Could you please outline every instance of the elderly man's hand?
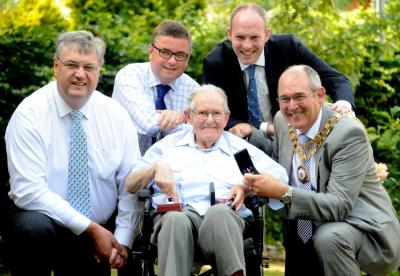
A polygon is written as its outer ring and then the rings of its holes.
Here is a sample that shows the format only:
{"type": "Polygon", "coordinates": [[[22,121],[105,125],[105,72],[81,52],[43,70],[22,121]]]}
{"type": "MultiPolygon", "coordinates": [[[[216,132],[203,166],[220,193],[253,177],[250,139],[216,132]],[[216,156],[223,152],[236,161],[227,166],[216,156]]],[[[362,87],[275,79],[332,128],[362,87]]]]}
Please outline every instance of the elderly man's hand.
{"type": "Polygon", "coordinates": [[[245,193],[246,187],[242,185],[234,185],[231,189],[226,199],[231,200],[229,199],[233,199],[231,206],[234,210],[238,211],[242,208],[244,201],[245,197],[245,193]]]}
{"type": "Polygon", "coordinates": [[[252,133],[252,129],[250,124],[246,123],[240,123],[236,125],[229,129],[229,132],[233,133],[233,134],[242,138],[246,138],[247,137],[252,133]]]}
{"type": "Polygon", "coordinates": [[[176,185],[173,173],[170,167],[167,163],[161,162],[157,162],[155,165],[155,173],[154,180],[156,184],[161,190],[163,193],[167,195],[172,197],[174,202],[179,202],[178,194],[177,193],[176,189],[176,185]]]}

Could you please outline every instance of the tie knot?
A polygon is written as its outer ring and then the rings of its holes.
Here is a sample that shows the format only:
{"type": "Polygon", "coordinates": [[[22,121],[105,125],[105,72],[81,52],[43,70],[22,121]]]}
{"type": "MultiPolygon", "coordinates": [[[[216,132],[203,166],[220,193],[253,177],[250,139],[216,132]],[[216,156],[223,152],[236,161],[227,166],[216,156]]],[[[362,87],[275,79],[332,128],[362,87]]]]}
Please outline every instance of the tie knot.
{"type": "Polygon", "coordinates": [[[244,70],[246,70],[249,76],[249,78],[253,78],[255,73],[256,65],[255,66],[254,64],[249,66],[244,70]]]}
{"type": "Polygon", "coordinates": [[[82,121],[83,117],[83,113],[78,110],[75,110],[70,113],[74,122],[78,122],[82,121]]]}
{"type": "Polygon", "coordinates": [[[157,87],[157,92],[158,96],[163,97],[167,94],[170,89],[170,86],[168,85],[158,84],[157,87]]]}
{"type": "Polygon", "coordinates": [[[304,134],[299,134],[298,138],[299,140],[300,145],[304,145],[305,144],[312,139],[310,138],[306,135],[304,134]]]}

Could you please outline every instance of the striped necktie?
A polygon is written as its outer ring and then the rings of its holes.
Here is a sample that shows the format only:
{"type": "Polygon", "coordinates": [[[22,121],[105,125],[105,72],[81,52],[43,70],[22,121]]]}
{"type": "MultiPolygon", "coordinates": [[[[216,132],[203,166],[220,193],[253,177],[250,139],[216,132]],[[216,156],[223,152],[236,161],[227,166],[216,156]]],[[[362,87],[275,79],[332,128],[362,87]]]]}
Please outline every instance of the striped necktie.
{"type": "MultiPolygon", "coordinates": [[[[297,224],[297,233],[303,242],[305,243],[311,238],[313,233],[312,230],[312,222],[309,220],[298,219],[297,224]]],[[[301,189],[310,190],[312,189],[311,182],[310,172],[311,156],[310,159],[306,159],[303,164],[305,166],[309,176],[309,180],[308,181],[304,183],[300,183],[297,187],[301,189]]],[[[300,134],[298,138],[299,140],[300,145],[303,146],[310,140],[311,140],[309,137],[304,134],[300,134]]],[[[304,149],[304,146],[303,149],[305,154],[309,151],[304,149]]]]}

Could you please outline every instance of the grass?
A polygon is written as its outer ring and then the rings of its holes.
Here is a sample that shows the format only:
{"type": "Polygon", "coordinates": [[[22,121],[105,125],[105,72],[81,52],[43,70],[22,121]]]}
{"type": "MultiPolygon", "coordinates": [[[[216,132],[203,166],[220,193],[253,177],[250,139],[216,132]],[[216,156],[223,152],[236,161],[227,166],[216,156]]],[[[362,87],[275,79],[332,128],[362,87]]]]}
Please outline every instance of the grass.
{"type": "MultiPolygon", "coordinates": [[[[284,264],[282,263],[271,263],[270,261],[270,267],[264,270],[264,274],[270,276],[283,276],[284,274],[284,264]]],[[[113,269],[111,275],[112,276],[117,276],[117,270],[113,269]]]]}

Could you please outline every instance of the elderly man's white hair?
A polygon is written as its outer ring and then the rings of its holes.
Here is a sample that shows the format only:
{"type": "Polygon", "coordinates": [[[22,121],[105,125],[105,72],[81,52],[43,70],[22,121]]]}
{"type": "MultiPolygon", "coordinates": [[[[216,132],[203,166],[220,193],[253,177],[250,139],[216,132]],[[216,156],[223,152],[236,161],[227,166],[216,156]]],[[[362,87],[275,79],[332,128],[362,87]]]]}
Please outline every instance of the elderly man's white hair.
{"type": "Polygon", "coordinates": [[[228,102],[226,94],[222,89],[214,85],[210,84],[205,84],[194,89],[188,100],[188,106],[191,111],[194,111],[195,107],[195,102],[194,100],[197,95],[205,93],[214,93],[219,96],[220,96],[223,101],[224,109],[224,113],[229,113],[230,111],[228,106],[228,102]]]}

